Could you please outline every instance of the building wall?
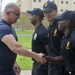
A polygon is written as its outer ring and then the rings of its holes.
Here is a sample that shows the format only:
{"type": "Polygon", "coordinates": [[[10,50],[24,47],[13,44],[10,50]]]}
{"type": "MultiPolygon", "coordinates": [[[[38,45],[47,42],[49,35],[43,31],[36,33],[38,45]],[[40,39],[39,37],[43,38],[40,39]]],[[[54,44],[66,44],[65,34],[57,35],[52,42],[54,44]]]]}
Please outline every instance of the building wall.
{"type": "Polygon", "coordinates": [[[43,4],[48,0],[32,0],[32,9],[37,8],[41,8],[42,10],[43,4]],[[35,1],[35,2],[34,3],[34,1],[35,1]]]}
{"type": "Polygon", "coordinates": [[[17,2],[19,5],[21,9],[21,12],[26,12],[27,10],[31,10],[35,8],[41,8],[42,9],[43,4],[47,1],[49,0],[17,0],[17,2]],[[40,2],[39,3],[39,1],[40,1],[40,2]]]}
{"type": "Polygon", "coordinates": [[[58,8],[58,13],[60,14],[66,10],[75,10],[75,0],[51,0],[56,3],[58,8]]]}
{"type": "MultiPolygon", "coordinates": [[[[21,12],[26,12],[27,10],[31,10],[35,8],[41,8],[42,10],[43,4],[47,1],[49,1],[47,0],[17,0],[17,2],[19,5],[21,9],[21,12]]],[[[57,4],[58,10],[59,15],[60,14],[66,10],[75,10],[75,0],[50,0],[51,1],[55,2],[57,4]]]]}
{"type": "Polygon", "coordinates": [[[21,12],[25,12],[30,9],[32,8],[32,4],[31,0],[17,0],[18,5],[19,4],[21,11],[21,12]]]}

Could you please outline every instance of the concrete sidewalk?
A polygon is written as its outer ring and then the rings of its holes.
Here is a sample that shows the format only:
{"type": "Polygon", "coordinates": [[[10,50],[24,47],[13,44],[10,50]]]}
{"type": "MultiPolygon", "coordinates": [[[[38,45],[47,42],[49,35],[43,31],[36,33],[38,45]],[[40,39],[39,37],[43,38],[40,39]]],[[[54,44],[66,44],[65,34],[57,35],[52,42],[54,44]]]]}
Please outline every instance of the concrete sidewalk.
{"type": "Polygon", "coordinates": [[[19,75],[31,75],[31,70],[21,70],[21,74],[19,75]]]}

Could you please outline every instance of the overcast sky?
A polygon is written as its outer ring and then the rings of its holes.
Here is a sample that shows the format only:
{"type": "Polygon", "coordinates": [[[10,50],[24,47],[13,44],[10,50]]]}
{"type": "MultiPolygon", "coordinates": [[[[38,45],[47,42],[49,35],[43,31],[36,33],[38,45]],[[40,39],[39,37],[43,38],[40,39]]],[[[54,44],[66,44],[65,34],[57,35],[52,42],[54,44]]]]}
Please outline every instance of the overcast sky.
{"type": "Polygon", "coordinates": [[[2,0],[2,12],[4,9],[5,5],[11,2],[16,2],[18,0],[2,0]]]}

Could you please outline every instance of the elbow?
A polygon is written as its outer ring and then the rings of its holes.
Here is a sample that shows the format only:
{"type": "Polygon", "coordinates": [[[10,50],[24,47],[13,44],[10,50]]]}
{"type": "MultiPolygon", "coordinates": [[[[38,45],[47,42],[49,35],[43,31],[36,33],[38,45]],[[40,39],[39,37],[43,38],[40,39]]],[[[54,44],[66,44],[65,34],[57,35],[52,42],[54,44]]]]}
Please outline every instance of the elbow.
{"type": "Polygon", "coordinates": [[[13,44],[9,47],[11,51],[17,54],[19,54],[21,52],[20,48],[21,50],[21,45],[20,45],[17,43],[11,43],[13,44]]]}
{"type": "Polygon", "coordinates": [[[12,44],[10,47],[10,49],[11,51],[16,53],[18,49],[17,45],[16,44],[12,44]]]}
{"type": "Polygon", "coordinates": [[[12,47],[9,49],[13,52],[15,52],[17,50],[15,46],[13,47],[12,47]]]}

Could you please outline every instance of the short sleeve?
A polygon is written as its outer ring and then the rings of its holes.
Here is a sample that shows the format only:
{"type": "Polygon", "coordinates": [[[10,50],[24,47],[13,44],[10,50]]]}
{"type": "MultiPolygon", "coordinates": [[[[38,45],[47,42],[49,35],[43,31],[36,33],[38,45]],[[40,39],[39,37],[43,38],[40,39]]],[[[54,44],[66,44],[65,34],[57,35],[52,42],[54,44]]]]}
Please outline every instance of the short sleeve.
{"type": "Polygon", "coordinates": [[[10,27],[6,25],[1,25],[0,28],[0,41],[5,35],[10,34],[11,34],[11,27],[10,27]]]}

